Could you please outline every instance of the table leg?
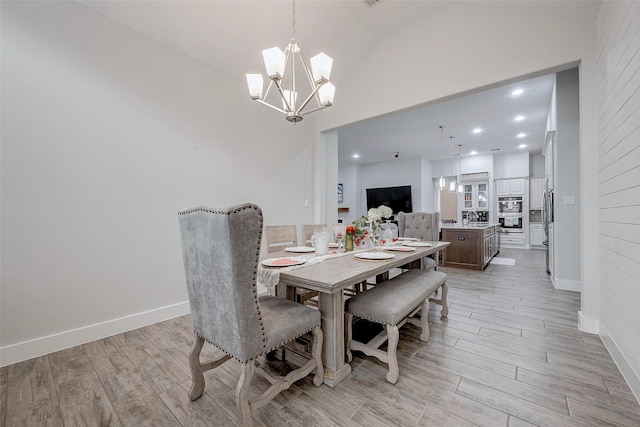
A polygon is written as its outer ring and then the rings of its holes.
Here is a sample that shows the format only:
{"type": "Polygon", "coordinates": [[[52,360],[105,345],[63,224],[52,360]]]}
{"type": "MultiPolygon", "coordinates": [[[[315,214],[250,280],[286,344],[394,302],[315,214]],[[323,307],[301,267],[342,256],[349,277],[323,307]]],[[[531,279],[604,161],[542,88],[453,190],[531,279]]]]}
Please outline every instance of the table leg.
{"type": "Polygon", "coordinates": [[[319,310],[321,314],[322,322],[322,329],[324,336],[322,355],[325,372],[324,383],[332,387],[336,386],[340,382],[351,372],[351,366],[345,362],[344,321],[344,304],[342,296],[342,292],[331,294],[319,293],[319,310]]]}

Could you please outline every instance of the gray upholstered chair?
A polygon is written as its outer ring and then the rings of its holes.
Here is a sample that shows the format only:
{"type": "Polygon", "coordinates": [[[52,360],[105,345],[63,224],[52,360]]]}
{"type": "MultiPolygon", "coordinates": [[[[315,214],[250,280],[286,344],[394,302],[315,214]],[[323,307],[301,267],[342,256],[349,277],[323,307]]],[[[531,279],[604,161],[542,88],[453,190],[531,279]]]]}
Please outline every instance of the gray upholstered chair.
{"type": "MultiPolygon", "coordinates": [[[[429,213],[425,212],[408,213],[400,212],[398,216],[398,227],[399,237],[409,237],[416,238],[427,241],[439,241],[439,237],[440,217],[438,212],[429,213]]],[[[430,269],[432,268],[437,269],[437,264],[435,260],[430,257],[425,257],[425,268],[430,269]]],[[[436,252],[435,259],[437,260],[440,254],[436,252]]]]}
{"type": "Polygon", "coordinates": [[[321,359],[322,335],[320,313],[316,310],[283,298],[257,295],[256,283],[263,222],[260,208],[252,204],[245,204],[226,209],[196,207],[183,210],[178,213],[187,287],[194,330],[194,342],[189,358],[192,380],[189,397],[192,401],[198,399],[204,392],[205,383],[203,372],[218,366],[233,357],[240,362],[241,370],[236,391],[236,405],[244,425],[252,425],[251,410],[264,405],[292,384],[315,370],[314,385],[319,386],[324,382],[324,372],[321,359]],[[277,379],[267,374],[271,386],[261,395],[249,398],[249,387],[258,359],[275,349],[309,332],[313,333],[312,359],[302,367],[291,372],[285,377],[277,379]],[[225,353],[211,362],[201,363],[199,357],[205,340],[225,353]]]}

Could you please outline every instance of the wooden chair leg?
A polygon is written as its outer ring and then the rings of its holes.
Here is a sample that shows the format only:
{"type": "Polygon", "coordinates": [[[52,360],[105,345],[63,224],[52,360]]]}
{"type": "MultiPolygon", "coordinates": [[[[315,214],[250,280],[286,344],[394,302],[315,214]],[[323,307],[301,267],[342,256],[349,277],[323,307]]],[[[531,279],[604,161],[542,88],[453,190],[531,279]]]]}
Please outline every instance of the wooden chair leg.
{"type": "Polygon", "coordinates": [[[388,338],[387,348],[387,352],[389,371],[386,376],[387,380],[394,385],[397,382],[399,374],[399,369],[397,360],[397,356],[396,352],[399,339],[399,331],[397,326],[388,325],[386,326],[388,338]]]}
{"type": "Polygon", "coordinates": [[[444,318],[443,319],[448,317],[448,304],[447,302],[448,286],[446,282],[441,286],[442,293],[441,300],[441,304],[442,308],[441,311],[441,318],[444,318]]]}
{"type": "Polygon", "coordinates": [[[430,304],[428,297],[422,304],[420,321],[422,332],[421,330],[420,341],[428,342],[430,335],[429,325],[428,320],[428,316],[430,304]]]}
{"type": "Polygon", "coordinates": [[[316,371],[313,379],[313,383],[316,387],[320,387],[324,381],[324,368],[322,362],[322,353],[323,335],[320,326],[316,326],[312,332],[313,338],[313,342],[311,351],[314,358],[316,362],[316,371]]]}
{"type": "Polygon", "coordinates": [[[189,361],[192,379],[192,385],[188,395],[190,401],[194,401],[202,396],[204,390],[205,384],[202,367],[200,363],[199,357],[204,344],[204,339],[196,334],[194,332],[194,340],[192,348],[189,354],[189,361]]]}
{"type": "Polygon", "coordinates": [[[345,346],[347,363],[350,363],[353,359],[353,358],[350,346],[351,346],[352,335],[352,331],[353,315],[349,313],[345,313],[345,335],[346,333],[345,342],[345,346]]]}
{"type": "Polygon", "coordinates": [[[241,372],[239,381],[236,390],[236,406],[241,418],[241,425],[249,427],[253,425],[253,420],[248,395],[250,385],[254,371],[254,363],[250,361],[246,363],[241,363],[241,372]]]}

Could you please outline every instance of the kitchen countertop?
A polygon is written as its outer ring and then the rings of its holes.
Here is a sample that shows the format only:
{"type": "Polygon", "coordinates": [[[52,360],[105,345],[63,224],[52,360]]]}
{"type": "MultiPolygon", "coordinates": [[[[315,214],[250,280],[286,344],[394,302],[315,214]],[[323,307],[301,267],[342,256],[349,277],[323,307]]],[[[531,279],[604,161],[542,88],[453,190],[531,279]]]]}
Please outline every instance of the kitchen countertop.
{"type": "Polygon", "coordinates": [[[468,224],[455,223],[453,224],[441,224],[441,229],[484,229],[495,226],[500,226],[500,223],[480,222],[472,222],[468,224]]]}

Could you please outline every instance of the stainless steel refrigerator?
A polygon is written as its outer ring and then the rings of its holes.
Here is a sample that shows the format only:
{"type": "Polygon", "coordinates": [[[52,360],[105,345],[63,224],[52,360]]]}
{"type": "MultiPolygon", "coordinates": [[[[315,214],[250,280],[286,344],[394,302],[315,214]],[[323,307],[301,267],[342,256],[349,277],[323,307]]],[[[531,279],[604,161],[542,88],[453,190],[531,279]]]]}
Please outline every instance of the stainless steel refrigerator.
{"type": "Polygon", "coordinates": [[[550,260],[550,248],[553,244],[553,204],[554,192],[548,188],[548,180],[545,184],[545,190],[543,195],[542,208],[542,222],[545,235],[543,243],[545,247],[546,269],[547,273],[551,273],[550,260]]]}

